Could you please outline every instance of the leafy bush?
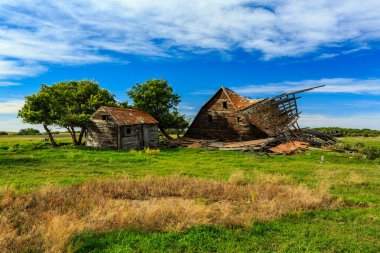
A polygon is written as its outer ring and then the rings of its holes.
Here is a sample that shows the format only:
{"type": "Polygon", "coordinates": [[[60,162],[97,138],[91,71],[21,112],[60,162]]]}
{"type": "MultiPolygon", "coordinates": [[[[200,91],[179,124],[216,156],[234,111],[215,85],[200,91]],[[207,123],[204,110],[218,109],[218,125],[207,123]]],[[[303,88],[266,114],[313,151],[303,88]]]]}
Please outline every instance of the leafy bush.
{"type": "Polygon", "coordinates": [[[380,148],[369,146],[364,148],[363,148],[362,152],[365,156],[366,154],[367,159],[372,160],[376,160],[374,159],[380,158],[380,148]]]}
{"type": "Polygon", "coordinates": [[[352,145],[347,143],[339,142],[335,144],[335,148],[336,150],[351,151],[358,151],[355,149],[353,149],[352,145]]]}
{"type": "Polygon", "coordinates": [[[30,128],[25,128],[27,129],[22,129],[16,134],[19,135],[36,135],[40,134],[40,131],[36,129],[30,128]]]}
{"type": "Polygon", "coordinates": [[[8,132],[2,131],[0,131],[0,135],[8,135],[8,132]]]}

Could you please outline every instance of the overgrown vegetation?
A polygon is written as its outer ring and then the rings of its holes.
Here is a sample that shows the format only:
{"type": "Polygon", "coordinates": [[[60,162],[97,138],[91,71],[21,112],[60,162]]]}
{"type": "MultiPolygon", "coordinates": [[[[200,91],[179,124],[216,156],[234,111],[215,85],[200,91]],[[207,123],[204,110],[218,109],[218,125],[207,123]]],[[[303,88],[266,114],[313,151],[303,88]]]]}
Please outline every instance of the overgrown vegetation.
{"type": "MultiPolygon", "coordinates": [[[[0,136],[0,191],[2,207],[0,211],[1,223],[9,222],[18,228],[19,240],[26,240],[26,234],[37,236],[43,234],[43,238],[35,244],[24,244],[36,249],[40,245],[61,245],[70,252],[244,252],[379,252],[380,222],[380,160],[371,160],[352,153],[313,150],[293,156],[263,156],[247,152],[211,151],[200,149],[172,149],[132,151],[101,151],[71,145],[53,149],[45,143],[42,136],[9,136],[0,136]],[[264,212],[269,219],[254,218],[252,223],[235,223],[239,217],[233,209],[238,206],[254,206],[261,203],[270,209],[264,212]],[[278,202],[284,198],[288,201],[295,199],[297,205],[306,199],[310,200],[320,195],[343,205],[315,210],[293,208],[292,202],[278,202]],[[228,217],[212,212],[207,217],[193,215],[199,206],[202,210],[217,210],[222,207],[234,222],[229,225],[223,221],[228,217]],[[260,194],[236,195],[235,192],[243,192],[250,187],[254,187],[260,184],[260,194]],[[140,212],[130,211],[132,215],[141,215],[135,219],[127,212],[128,207],[139,208],[140,212]],[[161,222],[147,224],[140,220],[153,220],[159,216],[161,222]],[[126,224],[143,224],[139,226],[123,224],[123,217],[132,217],[126,224]],[[287,189],[294,193],[301,189],[302,195],[287,195],[287,189]],[[251,200],[259,196],[268,196],[256,202],[251,200]],[[188,210],[195,219],[185,218],[188,210]],[[282,203],[280,207],[274,205],[271,209],[269,203],[282,203]],[[197,225],[204,217],[207,225],[197,225]],[[168,210],[181,210],[176,216],[168,210]],[[279,216],[270,216],[277,211],[284,212],[279,216]],[[214,190],[232,186],[224,191],[214,190]],[[155,231],[152,227],[165,227],[155,231]],[[205,186],[201,187],[197,182],[203,182],[205,186]],[[91,221],[90,228],[84,225],[91,221]],[[36,219],[28,219],[32,214],[36,219]],[[123,205],[126,201],[133,204],[123,205]],[[10,209],[16,210],[10,215],[10,209]],[[148,174],[152,177],[144,179],[148,174]],[[204,189],[207,193],[199,193],[204,189]]],[[[369,147],[380,147],[380,138],[351,137],[342,139],[353,146],[360,141],[369,147]]],[[[70,142],[70,136],[63,134],[55,137],[58,142],[70,142]]],[[[1,232],[13,238],[8,226],[3,226],[1,232]]],[[[237,212],[245,217],[251,213],[239,207],[237,212]]],[[[12,239],[2,239],[6,244],[12,239]]],[[[16,238],[14,246],[19,245],[16,238]]]]}
{"type": "Polygon", "coordinates": [[[363,137],[373,137],[380,136],[380,130],[364,129],[345,128],[333,127],[323,127],[319,128],[313,128],[309,130],[311,130],[319,132],[328,134],[339,137],[344,137],[349,136],[358,137],[362,136],[363,137]]]}
{"type": "Polygon", "coordinates": [[[2,131],[0,131],[0,135],[5,136],[3,135],[8,135],[8,132],[2,131]]]}
{"type": "Polygon", "coordinates": [[[335,145],[335,149],[339,151],[339,150],[343,151],[356,152],[363,155],[363,159],[364,158],[371,160],[374,160],[380,158],[380,147],[372,146],[367,146],[365,143],[361,142],[357,142],[353,144],[340,142],[342,143],[338,143],[335,145]]]}

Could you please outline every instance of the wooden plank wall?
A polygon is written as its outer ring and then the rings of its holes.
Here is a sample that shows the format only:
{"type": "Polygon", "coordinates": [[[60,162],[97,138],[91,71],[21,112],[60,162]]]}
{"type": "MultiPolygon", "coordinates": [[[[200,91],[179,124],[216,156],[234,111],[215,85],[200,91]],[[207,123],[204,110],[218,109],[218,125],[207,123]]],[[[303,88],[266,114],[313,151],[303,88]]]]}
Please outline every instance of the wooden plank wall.
{"type": "Polygon", "coordinates": [[[86,140],[86,146],[97,148],[106,149],[118,149],[117,143],[118,135],[118,127],[116,123],[110,118],[106,120],[102,120],[102,115],[108,115],[107,111],[102,110],[98,110],[92,117],[90,122],[87,127],[86,140]]]}
{"type": "Polygon", "coordinates": [[[139,125],[125,126],[120,127],[121,137],[121,149],[125,150],[134,149],[142,149],[146,147],[150,147],[154,148],[158,146],[158,129],[157,125],[143,124],[139,125]],[[130,129],[128,133],[127,129],[130,129]]]}
{"type": "Polygon", "coordinates": [[[144,146],[146,147],[157,148],[159,141],[158,126],[157,124],[151,125],[153,124],[146,124],[142,127],[144,127],[144,146]]]}

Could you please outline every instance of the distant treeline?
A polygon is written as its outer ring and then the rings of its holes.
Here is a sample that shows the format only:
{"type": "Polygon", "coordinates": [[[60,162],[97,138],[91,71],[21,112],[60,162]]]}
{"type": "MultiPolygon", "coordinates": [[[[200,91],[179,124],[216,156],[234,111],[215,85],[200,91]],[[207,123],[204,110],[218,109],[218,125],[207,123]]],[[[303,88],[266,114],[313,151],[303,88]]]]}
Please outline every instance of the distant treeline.
{"type": "Polygon", "coordinates": [[[306,129],[318,132],[329,134],[338,137],[350,136],[354,136],[371,137],[380,136],[380,130],[362,129],[349,128],[329,127],[322,127],[318,128],[306,128],[306,129]]]}
{"type": "MultiPolygon", "coordinates": [[[[48,133],[44,132],[40,132],[39,130],[31,128],[27,128],[19,130],[19,132],[12,132],[0,131],[0,135],[45,135],[48,133]]],[[[52,134],[59,134],[62,132],[56,131],[51,131],[52,134]]]]}

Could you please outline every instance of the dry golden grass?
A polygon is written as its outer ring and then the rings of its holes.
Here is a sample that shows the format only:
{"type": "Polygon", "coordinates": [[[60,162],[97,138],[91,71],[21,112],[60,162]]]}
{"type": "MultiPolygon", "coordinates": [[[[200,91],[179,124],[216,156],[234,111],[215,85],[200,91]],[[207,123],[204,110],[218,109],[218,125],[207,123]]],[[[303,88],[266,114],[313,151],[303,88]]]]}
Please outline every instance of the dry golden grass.
{"type": "Polygon", "coordinates": [[[3,191],[0,203],[0,248],[7,252],[31,251],[44,252],[59,252],[63,250],[66,242],[73,235],[86,230],[103,231],[125,228],[135,228],[147,231],[178,231],[200,224],[219,225],[227,227],[238,226],[246,227],[251,225],[253,221],[265,221],[289,213],[320,208],[331,208],[336,204],[328,194],[314,192],[306,188],[288,183],[281,179],[273,182],[258,179],[253,183],[241,183],[242,175],[238,175],[236,182],[228,182],[213,180],[205,180],[179,176],[157,177],[148,177],[141,180],[125,178],[114,181],[103,181],[91,182],[65,187],[46,187],[28,194],[20,194],[10,189],[3,191]]]}
{"type": "Polygon", "coordinates": [[[346,179],[346,182],[349,184],[363,185],[366,184],[366,178],[364,176],[354,172],[350,172],[346,179]]]}
{"type": "Polygon", "coordinates": [[[244,173],[245,172],[238,170],[240,171],[236,171],[232,173],[231,174],[228,181],[231,183],[239,184],[243,184],[247,182],[246,177],[244,173]]]}
{"type": "Polygon", "coordinates": [[[158,155],[160,153],[160,149],[151,149],[148,147],[149,148],[144,148],[144,152],[149,155],[158,155]]]}

